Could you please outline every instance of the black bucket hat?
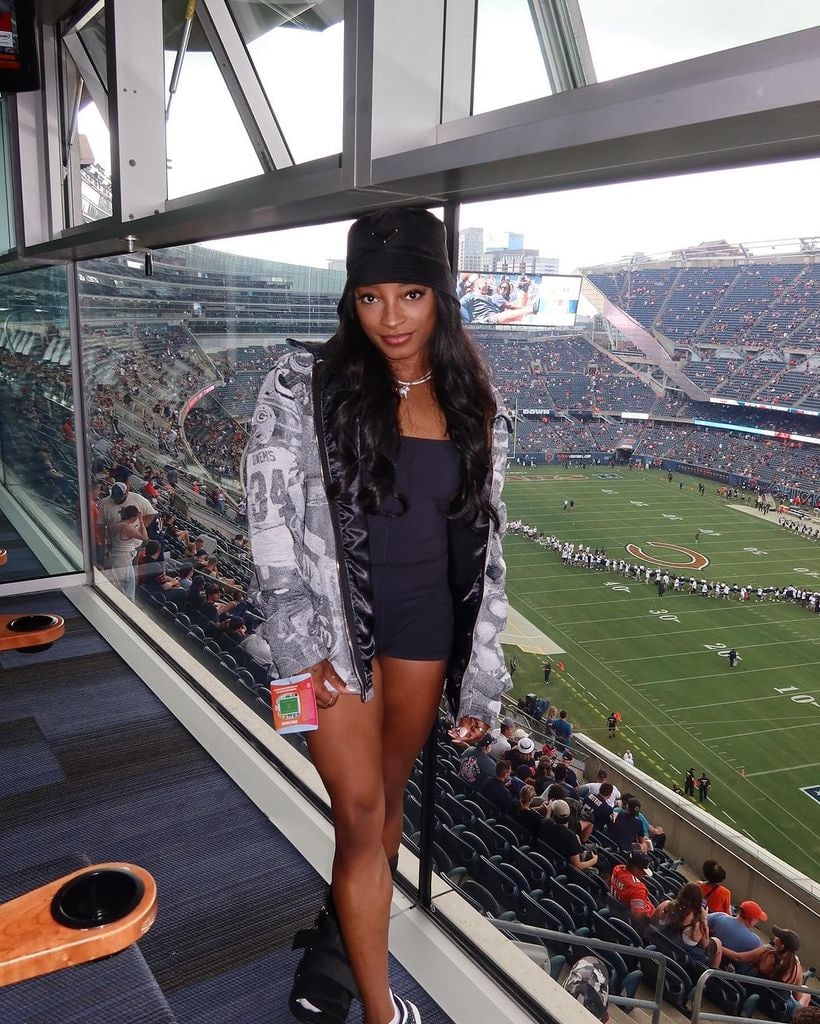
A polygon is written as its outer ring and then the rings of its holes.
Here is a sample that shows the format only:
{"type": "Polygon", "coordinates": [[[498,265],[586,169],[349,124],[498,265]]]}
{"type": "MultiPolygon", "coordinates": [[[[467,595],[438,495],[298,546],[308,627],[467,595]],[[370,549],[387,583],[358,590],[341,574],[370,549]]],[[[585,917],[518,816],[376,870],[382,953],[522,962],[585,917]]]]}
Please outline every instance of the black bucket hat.
{"type": "Polygon", "coordinates": [[[455,300],[455,278],[449,263],[446,244],[446,230],[442,222],[427,210],[413,207],[392,207],[365,215],[354,222],[348,233],[346,294],[352,288],[383,283],[410,283],[430,286],[455,300]]]}

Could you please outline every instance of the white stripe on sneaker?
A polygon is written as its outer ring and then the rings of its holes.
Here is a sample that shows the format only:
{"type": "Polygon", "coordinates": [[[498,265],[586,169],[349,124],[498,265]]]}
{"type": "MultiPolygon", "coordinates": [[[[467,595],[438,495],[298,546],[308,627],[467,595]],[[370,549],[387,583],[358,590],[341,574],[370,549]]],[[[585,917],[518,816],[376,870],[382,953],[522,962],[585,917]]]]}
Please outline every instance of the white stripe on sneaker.
{"type": "Polygon", "coordinates": [[[394,1018],[395,1024],[421,1024],[421,1018],[417,1007],[411,1002],[395,995],[391,990],[391,994],[397,1014],[394,1018]]]}

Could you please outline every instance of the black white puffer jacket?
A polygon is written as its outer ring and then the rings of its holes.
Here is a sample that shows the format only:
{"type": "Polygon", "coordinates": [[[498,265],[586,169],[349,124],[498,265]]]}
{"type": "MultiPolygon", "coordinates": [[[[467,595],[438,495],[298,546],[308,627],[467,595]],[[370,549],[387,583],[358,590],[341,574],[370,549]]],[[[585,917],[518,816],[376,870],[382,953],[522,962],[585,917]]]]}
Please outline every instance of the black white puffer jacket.
{"type": "MultiPolygon", "coordinates": [[[[248,525],[256,573],[248,595],[267,618],[259,631],[271,648],[276,676],[297,673],[328,658],[342,679],[366,701],[372,697],[373,613],[367,520],[357,496],[361,481],[356,481],[345,499],[328,499],[329,488],[342,475],[333,439],[328,427],[327,404],[333,400],[332,385],[321,386],[321,360],[307,350],[293,349],[281,357],[265,379],[257,402],[245,461],[248,525]]],[[[491,724],[500,711],[500,695],[512,686],[498,638],[506,623],[505,567],[500,543],[506,527],[506,509],[501,499],[510,423],[500,407],[493,428],[493,466],[487,482],[490,499],[499,514],[499,530],[490,521],[469,526],[457,520],[448,520],[449,572],[454,609],[454,634],[445,690],[455,721],[468,715],[491,724]]]]}

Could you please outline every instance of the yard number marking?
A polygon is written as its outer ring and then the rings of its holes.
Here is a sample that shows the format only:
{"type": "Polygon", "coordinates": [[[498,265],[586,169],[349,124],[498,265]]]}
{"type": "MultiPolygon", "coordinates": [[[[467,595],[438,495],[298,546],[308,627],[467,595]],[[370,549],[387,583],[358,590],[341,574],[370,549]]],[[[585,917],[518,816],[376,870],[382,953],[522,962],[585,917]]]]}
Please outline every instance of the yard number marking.
{"type": "Polygon", "coordinates": [[[768,555],[768,552],[760,549],[756,547],[744,547],[743,551],[751,554],[757,556],[763,556],[768,555]]]}
{"type": "Polygon", "coordinates": [[[612,582],[606,582],[602,585],[616,592],[624,592],[629,593],[631,592],[629,587],[623,584],[618,583],[610,581],[612,582]]]}
{"type": "MultiPolygon", "coordinates": [[[[716,652],[721,656],[728,657],[730,649],[723,643],[717,642],[719,643],[707,644],[703,645],[705,649],[716,652]]],[[[743,660],[740,654],[738,654],[737,659],[739,662],[743,660]]]]}
{"type": "MultiPolygon", "coordinates": [[[[810,694],[802,694],[798,693],[791,696],[790,700],[795,703],[802,704],[812,704],[820,707],[816,698],[810,694]]],[[[799,688],[794,685],[780,688],[774,687],[776,693],[781,694],[791,693],[799,688]]]]}
{"type": "Polygon", "coordinates": [[[678,516],[674,514],[663,514],[663,518],[674,521],[682,521],[682,517],[678,516]]]}
{"type": "Polygon", "coordinates": [[[649,504],[645,502],[633,500],[629,502],[634,506],[639,507],[649,507],[649,504]]]}
{"type": "Polygon", "coordinates": [[[679,617],[671,614],[665,609],[660,609],[658,610],[650,610],[648,614],[659,617],[660,621],[672,621],[679,624],[680,622],[679,617]]]}

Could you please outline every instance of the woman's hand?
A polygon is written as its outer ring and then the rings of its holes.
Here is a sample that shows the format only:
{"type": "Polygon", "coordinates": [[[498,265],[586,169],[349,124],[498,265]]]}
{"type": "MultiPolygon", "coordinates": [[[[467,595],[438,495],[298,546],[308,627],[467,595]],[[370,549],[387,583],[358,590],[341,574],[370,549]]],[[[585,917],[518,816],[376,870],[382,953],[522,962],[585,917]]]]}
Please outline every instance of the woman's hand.
{"type": "Polygon", "coordinates": [[[351,693],[346,688],[345,684],[329,660],[325,659],[305,670],[312,678],[317,704],[320,710],[334,707],[340,696],[351,693]],[[325,681],[332,686],[332,690],[325,687],[325,681]]]}
{"type": "Polygon", "coordinates": [[[477,718],[473,717],[464,717],[460,719],[457,727],[450,730],[448,734],[454,741],[470,746],[474,744],[486,734],[489,728],[488,724],[477,718]]]}

